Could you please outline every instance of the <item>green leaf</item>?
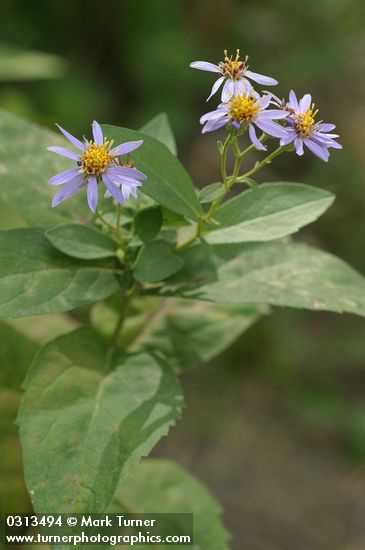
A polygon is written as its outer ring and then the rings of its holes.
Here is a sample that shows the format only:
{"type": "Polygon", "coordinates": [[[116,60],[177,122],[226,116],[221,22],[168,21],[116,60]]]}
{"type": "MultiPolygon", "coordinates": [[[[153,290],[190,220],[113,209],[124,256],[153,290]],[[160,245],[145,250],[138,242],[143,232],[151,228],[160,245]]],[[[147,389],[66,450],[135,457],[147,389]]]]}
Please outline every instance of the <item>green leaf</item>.
{"type": "Polygon", "coordinates": [[[77,224],[62,224],[46,230],[45,235],[47,239],[51,242],[53,246],[65,254],[72,257],[89,260],[115,256],[117,245],[110,237],[89,226],[77,224]]]}
{"type": "Polygon", "coordinates": [[[214,218],[223,227],[213,231],[206,236],[206,240],[211,243],[217,244],[256,241],[267,241],[276,239],[293,233],[316,219],[332,204],[334,197],[332,193],[313,187],[296,183],[269,183],[260,185],[257,189],[248,190],[222,205],[218,210],[214,218]]]}
{"type": "Polygon", "coordinates": [[[107,264],[90,263],[70,258],[56,250],[45,237],[43,230],[38,228],[30,229],[0,230],[0,317],[12,317],[61,312],[76,308],[106,298],[120,289],[117,276],[122,274],[113,263],[107,264]]]}
{"type": "Polygon", "coordinates": [[[199,280],[200,272],[198,259],[207,253],[208,246],[198,245],[179,253],[184,260],[184,269],[169,281],[170,286],[159,292],[208,301],[238,304],[257,303],[264,303],[281,306],[352,313],[365,316],[365,278],[341,260],[326,252],[302,244],[278,242],[229,245],[219,245],[211,248],[211,268],[204,278],[199,280]],[[184,283],[182,279],[185,273],[189,273],[184,283]]]}
{"type": "Polygon", "coordinates": [[[18,432],[15,421],[21,397],[20,388],[21,383],[37,349],[36,345],[24,336],[2,321],[0,327],[0,451],[2,459],[0,474],[0,485],[1,489],[0,508],[1,513],[29,512],[28,496],[23,480],[22,462],[21,451],[18,438],[18,432]]]}
{"type": "MultiPolygon", "coordinates": [[[[115,495],[110,511],[114,513],[125,512],[130,509],[138,513],[149,513],[154,512],[170,514],[175,513],[193,513],[194,529],[194,548],[214,550],[224,550],[229,548],[227,542],[229,536],[221,521],[221,507],[213,496],[201,482],[180,466],[169,460],[159,459],[149,459],[140,463],[136,470],[119,488],[115,495]],[[124,506],[128,503],[128,509],[124,506]]],[[[160,548],[178,548],[175,546],[165,545],[160,548]]],[[[171,525],[170,532],[174,532],[174,525],[171,525]]],[[[138,548],[148,548],[144,544],[138,548]]]]}
{"type": "MultiPolygon", "coordinates": [[[[178,372],[183,371],[212,359],[227,348],[263,314],[267,312],[264,307],[251,307],[219,306],[205,302],[195,302],[173,298],[163,298],[145,297],[134,300],[119,343],[130,351],[138,352],[148,349],[159,349],[168,360],[169,364],[178,372]]],[[[106,337],[111,336],[118,317],[118,308],[111,304],[100,303],[93,307],[91,315],[92,321],[96,329],[106,337]]]]}
{"type": "Polygon", "coordinates": [[[156,206],[143,209],[137,212],[134,221],[135,231],[138,236],[143,242],[147,242],[153,240],[158,234],[161,228],[163,220],[162,211],[160,206],[156,206]]]}
{"type": "Polygon", "coordinates": [[[162,112],[154,117],[148,122],[140,129],[141,132],[155,138],[166,146],[170,150],[173,155],[177,156],[177,150],[175,138],[167,115],[166,113],[162,112]]]}
{"type": "Polygon", "coordinates": [[[141,282],[157,282],[165,279],[180,269],[183,264],[182,259],[174,253],[174,246],[166,241],[162,240],[158,240],[145,244],[141,249],[137,257],[134,267],[134,275],[135,279],[141,282]]]}
{"type": "Polygon", "coordinates": [[[103,125],[104,134],[109,139],[113,139],[115,143],[121,143],[132,140],[144,140],[144,144],[131,155],[135,161],[136,167],[146,174],[148,178],[141,187],[141,191],[162,205],[190,219],[197,220],[202,213],[201,207],[197,199],[197,194],[190,177],[182,165],[165,146],[155,139],[145,134],[119,127],[107,125],[103,125]]]}
{"type": "Polygon", "coordinates": [[[64,74],[66,67],[66,63],[64,59],[58,56],[49,54],[44,52],[35,51],[7,45],[0,45],[0,81],[21,81],[45,79],[59,78],[64,74]]]}
{"type": "Polygon", "coordinates": [[[220,197],[225,194],[226,190],[223,183],[217,182],[218,183],[213,183],[201,189],[198,195],[199,202],[202,204],[209,203],[214,201],[220,197]]]}
{"type": "Polygon", "coordinates": [[[90,329],[81,329],[50,342],[37,355],[25,383],[25,391],[18,419],[24,458],[26,483],[36,512],[104,512],[110,504],[118,483],[123,481],[142,457],[147,455],[161,437],[167,434],[169,428],[180,416],[183,399],[180,386],[172,370],[158,355],[146,353],[130,355],[112,350],[109,345],[90,329]]]}
{"type": "Polygon", "coordinates": [[[78,195],[55,208],[51,208],[51,202],[56,189],[48,184],[48,180],[52,175],[75,166],[73,161],[68,160],[46,150],[46,146],[53,145],[68,146],[65,139],[54,133],[39,127],[23,119],[0,109],[0,170],[1,176],[0,199],[7,207],[20,215],[25,224],[46,227],[69,221],[83,222],[90,218],[85,193],[81,191],[78,195]]]}

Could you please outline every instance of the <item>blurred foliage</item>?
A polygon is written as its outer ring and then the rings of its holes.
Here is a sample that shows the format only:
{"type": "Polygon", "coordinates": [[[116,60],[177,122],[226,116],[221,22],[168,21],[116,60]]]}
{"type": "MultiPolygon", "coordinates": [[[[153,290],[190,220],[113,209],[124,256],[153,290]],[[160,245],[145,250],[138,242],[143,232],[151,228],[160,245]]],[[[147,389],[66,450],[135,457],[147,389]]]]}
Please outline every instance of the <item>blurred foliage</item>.
{"type": "MultiPolygon", "coordinates": [[[[282,157],[263,173],[262,180],[280,179],[303,182],[328,189],[338,195],[335,204],[321,221],[300,234],[300,238],[334,252],[365,273],[365,257],[363,253],[365,196],[363,141],[365,136],[365,61],[365,3],[361,0],[310,0],[295,3],[291,0],[210,0],[171,2],[164,0],[110,0],[104,4],[91,0],[86,4],[69,0],[58,2],[18,0],[2,0],[1,34],[3,43],[18,48],[48,53],[66,61],[66,72],[57,78],[16,81],[15,77],[0,84],[0,106],[26,116],[37,122],[51,127],[57,121],[74,133],[87,133],[92,119],[137,128],[160,111],[166,111],[177,136],[178,150],[199,187],[216,180],[219,160],[212,153],[217,136],[201,136],[198,117],[216,104],[214,99],[206,106],[205,101],[212,83],[211,75],[191,70],[188,65],[191,60],[221,60],[224,48],[249,53],[251,69],[279,78],[276,94],[283,97],[293,86],[299,94],[311,91],[323,119],[337,124],[344,150],[334,151],[328,166],[307,153],[302,159],[294,155],[282,157]]],[[[249,369],[258,369],[264,383],[276,384],[287,410],[312,430],[334,435],[350,457],[365,461],[365,370],[364,321],[353,317],[285,311],[264,319],[221,361],[236,380],[246,374],[239,369],[243,353],[249,369]]],[[[21,73],[20,61],[14,59],[13,75],[21,73]]],[[[56,76],[51,63],[48,76],[56,76]]]]}

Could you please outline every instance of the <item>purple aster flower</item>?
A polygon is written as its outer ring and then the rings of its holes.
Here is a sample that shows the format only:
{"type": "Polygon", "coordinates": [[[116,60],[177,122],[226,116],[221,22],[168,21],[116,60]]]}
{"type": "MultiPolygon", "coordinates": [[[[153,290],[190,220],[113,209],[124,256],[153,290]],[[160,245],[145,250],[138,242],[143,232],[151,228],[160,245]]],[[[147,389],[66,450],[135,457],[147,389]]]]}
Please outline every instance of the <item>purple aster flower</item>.
{"type": "Polygon", "coordinates": [[[202,116],[200,120],[200,124],[204,124],[202,133],[213,131],[229,123],[236,129],[247,126],[252,144],[258,149],[263,150],[267,149],[258,139],[256,133],[255,126],[265,133],[269,135],[283,139],[287,137],[286,129],[273,120],[287,118],[287,112],[282,109],[267,109],[271,101],[271,95],[267,95],[262,97],[252,90],[248,90],[241,94],[235,95],[232,99],[227,102],[220,104],[217,109],[202,116]]]}
{"type": "Polygon", "coordinates": [[[126,142],[113,148],[113,141],[105,140],[100,126],[95,120],[92,125],[93,136],[94,140],[81,142],[57,124],[58,127],[63,134],[81,153],[76,153],[62,147],[54,146],[46,148],[51,151],[75,161],[77,166],[53,176],[48,183],[52,185],[64,185],[55,195],[52,202],[52,208],[73,196],[86,186],[89,208],[95,213],[98,200],[98,184],[102,182],[106,189],[105,196],[111,196],[123,206],[131,195],[136,198],[136,188],[142,185],[139,180],[147,179],[145,175],[128,163],[123,163],[119,157],[128,154],[142,145],[144,140],[126,142]]]}
{"type": "Polygon", "coordinates": [[[237,94],[244,93],[245,87],[249,83],[248,78],[260,84],[270,86],[278,84],[278,80],[250,71],[247,64],[248,58],[247,55],[243,61],[239,59],[240,53],[238,49],[235,58],[229,57],[226,49],[224,52],[225,57],[224,61],[220,62],[216,65],[212,63],[203,61],[191,62],[190,67],[205,71],[217,73],[221,75],[213,85],[212,89],[207,101],[216,93],[224,82],[221,98],[224,103],[237,94]]]}
{"type": "Polygon", "coordinates": [[[327,162],[329,157],[329,148],[342,149],[342,146],[334,139],[340,137],[336,134],[330,133],[335,127],[335,125],[321,122],[315,122],[315,118],[318,112],[315,108],[310,94],[305,94],[299,102],[295,93],[292,89],[289,95],[289,101],[281,103],[288,113],[286,121],[288,123],[287,132],[287,136],[281,139],[280,145],[284,146],[294,142],[296,153],[301,157],[304,153],[304,145],[319,158],[327,162]]]}

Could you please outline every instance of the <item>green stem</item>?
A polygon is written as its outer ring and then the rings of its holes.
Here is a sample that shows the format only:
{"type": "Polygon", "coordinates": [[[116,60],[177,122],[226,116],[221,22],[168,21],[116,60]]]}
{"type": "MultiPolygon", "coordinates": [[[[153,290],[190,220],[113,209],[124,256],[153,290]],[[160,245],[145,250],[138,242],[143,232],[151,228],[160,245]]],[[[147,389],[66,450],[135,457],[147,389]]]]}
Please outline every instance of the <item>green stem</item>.
{"type": "Polygon", "coordinates": [[[262,160],[261,162],[257,162],[253,168],[241,176],[236,178],[235,184],[236,183],[244,182],[245,179],[251,176],[268,164],[270,164],[272,160],[278,156],[282,153],[287,149],[287,146],[283,147],[280,146],[269,155],[262,160]]]}
{"type": "Polygon", "coordinates": [[[132,298],[139,292],[140,288],[138,284],[135,284],[129,292],[124,295],[123,299],[122,304],[120,309],[118,318],[113,332],[110,341],[110,347],[111,353],[115,348],[125,321],[127,317],[128,312],[132,298]]]}
{"type": "Polygon", "coordinates": [[[106,220],[101,214],[98,208],[97,208],[95,212],[96,217],[100,219],[104,225],[106,225],[110,230],[114,232],[115,231],[115,227],[106,220]]]}

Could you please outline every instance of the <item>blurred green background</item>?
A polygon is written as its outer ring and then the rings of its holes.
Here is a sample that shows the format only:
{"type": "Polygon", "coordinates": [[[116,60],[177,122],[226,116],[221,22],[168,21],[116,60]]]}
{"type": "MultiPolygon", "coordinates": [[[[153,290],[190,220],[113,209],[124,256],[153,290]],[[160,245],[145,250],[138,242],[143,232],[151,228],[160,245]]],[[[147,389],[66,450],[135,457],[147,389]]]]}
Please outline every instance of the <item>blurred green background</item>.
{"type": "MultiPolygon", "coordinates": [[[[0,106],[52,128],[56,121],[75,134],[87,133],[92,119],[137,128],[160,111],[166,110],[176,134],[180,156],[199,186],[218,180],[219,160],[214,154],[216,135],[200,136],[199,116],[216,105],[218,98],[204,104],[215,75],[189,70],[191,60],[221,61],[224,48],[250,55],[250,69],[278,78],[277,94],[284,97],[292,87],[301,95],[311,91],[320,110],[319,117],[337,124],[344,150],[334,151],[328,165],[307,153],[304,158],[284,156],[260,175],[260,181],[281,180],[305,182],[333,191],[338,197],[332,209],[318,222],[296,237],[336,253],[365,274],[364,234],[365,214],[365,2],[361,0],[179,0],[113,0],[80,2],[68,0],[2,0],[0,24],[0,106]]],[[[200,476],[220,499],[225,510],[225,522],[235,535],[231,548],[253,550],[364,550],[365,541],[365,321],[353,316],[278,310],[255,325],[231,350],[214,362],[183,377],[188,406],[183,420],[158,447],[155,454],[174,458],[200,476]]]]}

